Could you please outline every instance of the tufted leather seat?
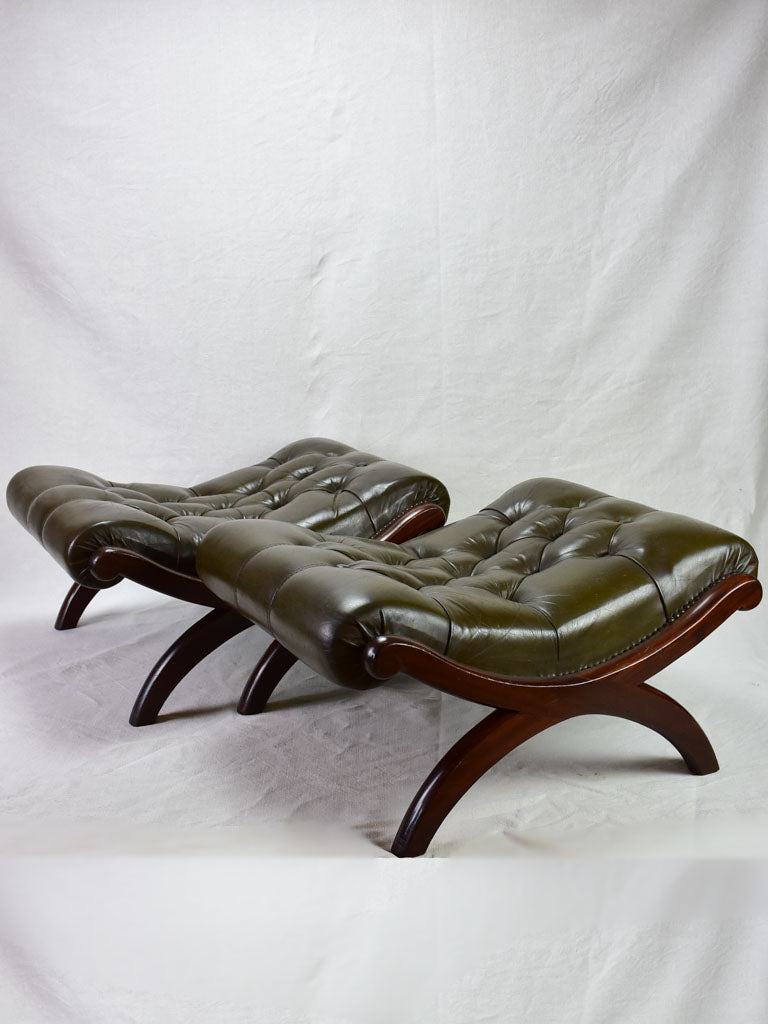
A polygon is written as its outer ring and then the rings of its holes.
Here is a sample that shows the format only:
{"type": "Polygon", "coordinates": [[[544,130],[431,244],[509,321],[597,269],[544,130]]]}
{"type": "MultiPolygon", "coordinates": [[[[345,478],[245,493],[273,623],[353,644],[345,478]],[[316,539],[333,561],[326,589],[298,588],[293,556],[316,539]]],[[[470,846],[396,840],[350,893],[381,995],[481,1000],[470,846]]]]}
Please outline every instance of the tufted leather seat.
{"type": "Polygon", "coordinates": [[[197,558],[198,573],[210,590],[266,629],[290,651],[321,674],[348,686],[363,688],[375,682],[363,669],[361,652],[370,639],[384,635],[407,637],[468,666],[516,677],[553,677],[583,671],[637,645],[673,620],[715,583],[735,574],[757,575],[757,558],[749,544],[731,533],[681,515],[666,513],[566,481],[541,478],[518,484],[477,514],[401,544],[325,536],[282,521],[220,524],[201,544],[197,558]]]}
{"type": "Polygon", "coordinates": [[[310,438],[292,443],[261,462],[188,488],[165,484],[117,484],[85,471],[60,466],[34,466],[16,473],[8,485],[7,500],[13,514],[79,583],[92,589],[107,586],[90,571],[89,558],[97,549],[112,546],[129,549],[166,568],[194,575],[196,548],[205,534],[223,520],[265,519],[273,522],[296,523],[331,534],[372,536],[412,506],[433,501],[447,511],[449,500],[445,487],[433,477],[328,439],[310,438]]]}

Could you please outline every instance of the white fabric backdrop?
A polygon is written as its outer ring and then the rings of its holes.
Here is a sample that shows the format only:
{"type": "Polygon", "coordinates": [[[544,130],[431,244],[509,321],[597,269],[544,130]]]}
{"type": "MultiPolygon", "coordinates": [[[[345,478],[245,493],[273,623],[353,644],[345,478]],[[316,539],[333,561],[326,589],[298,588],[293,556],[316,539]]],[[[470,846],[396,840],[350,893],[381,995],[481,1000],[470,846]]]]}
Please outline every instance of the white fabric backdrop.
{"type": "MultiPolygon", "coordinates": [[[[0,335],[3,347],[2,478],[36,461],[80,466],[112,478],[192,482],[253,461],[301,435],[328,435],[436,472],[452,489],[454,515],[466,515],[528,475],[558,475],[725,525],[768,551],[768,198],[768,7],[762,0],[639,2],[244,0],[56,4],[0,0],[0,335]]],[[[124,719],[145,670],[196,612],[128,589],[104,595],[72,635],[49,630],[67,578],[2,511],[2,851],[13,858],[0,893],[14,913],[0,929],[9,957],[5,997],[16,1021],[63,1020],[62,998],[78,1021],[102,1020],[119,990],[126,1020],[212,1019],[211,993],[193,985],[187,1004],[152,1001],[159,990],[141,977],[87,988],[87,972],[53,963],[21,895],[43,891],[52,921],[70,913],[54,879],[107,920],[126,911],[88,898],[88,878],[132,879],[127,853],[152,854],[143,884],[166,912],[163,853],[201,854],[177,870],[197,892],[241,893],[225,854],[343,853],[356,858],[316,862],[328,900],[359,944],[358,903],[335,898],[351,872],[358,899],[382,877],[400,915],[418,885],[447,900],[439,859],[392,867],[383,851],[405,805],[433,761],[479,713],[409,682],[361,696],[338,692],[300,668],[286,681],[276,714],[244,723],[231,713],[240,680],[266,641],[246,634],[198,670],[168,708],[179,713],[151,730],[131,731],[124,719]],[[65,854],[106,857],[75,869],[65,854]]],[[[488,776],[447,822],[434,853],[462,858],[455,890],[477,892],[489,932],[475,934],[474,977],[442,1004],[414,1001],[411,1019],[446,1021],[514,1020],[511,988],[500,988],[504,1009],[478,996],[484,977],[499,989],[498,925],[515,911],[488,895],[546,869],[519,857],[537,854],[765,855],[767,611],[735,619],[665,675],[661,685],[690,707],[710,731],[725,770],[703,781],[682,774],[662,741],[622,723],[586,720],[534,741],[488,776]],[[514,856],[503,882],[469,855],[514,856]]],[[[731,1001],[748,966],[732,953],[738,939],[768,956],[763,875],[752,868],[753,911],[706,904],[712,943],[687,948],[687,971],[719,978],[731,1001]]],[[[673,1018],[721,1021],[728,1015],[664,970],[665,946],[625,920],[626,956],[638,958],[676,1008],[673,1018]]],[[[363,1020],[359,1005],[311,998],[313,976],[337,991],[328,963],[301,945],[293,997],[275,996],[287,1022],[363,1020]]],[[[280,882],[257,910],[268,923],[299,911],[307,860],[248,861],[256,885],[276,871],[280,882]]],[[[605,1007],[600,984],[580,988],[582,1020],[656,1020],[620,971],[615,1005],[605,1007]]],[[[667,893],[667,870],[632,861],[610,868],[630,891],[667,893]]],[[[552,917],[546,939],[556,968],[574,983],[591,958],[574,957],[552,917]]],[[[570,862],[559,878],[605,899],[590,859],[570,862]]],[[[764,1019],[765,981],[744,987],[735,1020],[764,1019]]],[[[541,972],[514,975],[520,1007],[541,990],[541,972]]],[[[175,938],[205,956],[179,906],[175,938]]],[[[257,996],[245,983],[226,1012],[236,1020],[257,996]]],[[[464,954],[459,941],[441,947],[448,976],[464,954]]],[[[537,1020],[572,1020],[574,1008],[553,1003],[537,1020]]],[[[282,977],[278,949],[264,951],[273,979],[282,977]]],[[[210,985],[224,991],[229,975],[215,963],[210,985]]],[[[395,924],[380,915],[376,925],[397,945],[395,924]]]]}

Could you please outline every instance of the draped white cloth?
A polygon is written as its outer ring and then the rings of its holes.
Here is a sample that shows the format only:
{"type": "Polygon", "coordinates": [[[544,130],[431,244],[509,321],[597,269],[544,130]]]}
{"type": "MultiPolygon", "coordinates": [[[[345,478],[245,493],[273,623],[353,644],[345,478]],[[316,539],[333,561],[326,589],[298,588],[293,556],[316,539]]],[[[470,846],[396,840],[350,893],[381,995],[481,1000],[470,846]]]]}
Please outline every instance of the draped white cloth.
{"type": "MultiPolygon", "coordinates": [[[[437,473],[452,490],[454,516],[467,515],[527,476],[556,475],[728,527],[768,551],[768,192],[768,8],[762,0],[638,2],[246,0],[59,4],[0,2],[0,297],[2,478],[31,463],[73,464],[113,479],[188,483],[255,461],[298,436],[326,435],[437,473]]],[[[161,724],[133,731],[126,718],[145,671],[198,611],[124,586],[98,598],[71,634],[50,629],[68,578],[2,510],[0,558],[3,568],[0,685],[0,1017],[22,1023],[120,1021],[374,1022],[756,1020],[766,1017],[768,959],[766,609],[737,616],[657,681],[700,719],[720,756],[722,772],[699,780],[687,775],[663,739],[624,722],[586,718],[556,728],[509,756],[462,800],[422,862],[395,862],[386,852],[400,816],[430,766],[483,712],[407,680],[363,695],[336,689],[297,665],[261,719],[238,719],[232,705],[266,638],[254,628],[211,657],[178,689],[161,724]]]]}

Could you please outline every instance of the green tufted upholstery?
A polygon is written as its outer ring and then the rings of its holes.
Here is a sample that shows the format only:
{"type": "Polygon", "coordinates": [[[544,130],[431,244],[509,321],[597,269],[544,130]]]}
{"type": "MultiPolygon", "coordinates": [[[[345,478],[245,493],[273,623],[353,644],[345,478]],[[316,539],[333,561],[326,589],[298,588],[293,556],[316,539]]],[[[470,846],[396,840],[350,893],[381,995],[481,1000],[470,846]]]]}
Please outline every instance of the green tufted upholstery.
{"type": "Polygon", "coordinates": [[[310,438],[292,443],[261,462],[188,488],[164,484],[118,484],[75,468],[37,465],[18,472],[8,484],[7,497],[10,510],[79,583],[95,589],[106,585],[91,574],[88,561],[93,551],[106,546],[123,547],[149,558],[159,565],[194,575],[196,548],[205,534],[223,520],[265,519],[270,521],[296,523],[331,534],[372,536],[412,506],[433,501],[447,511],[450,499],[444,486],[436,478],[325,438],[310,438]]]}
{"type": "Polygon", "coordinates": [[[520,483],[477,514],[402,544],[324,536],[289,523],[259,522],[221,524],[199,545],[197,571],[209,589],[274,635],[290,651],[321,674],[351,687],[366,687],[374,681],[363,671],[360,654],[366,642],[378,635],[403,635],[467,665],[511,676],[557,676],[583,670],[627,650],[672,621],[712,584],[736,573],[757,574],[757,558],[749,544],[729,532],[680,515],[666,513],[569,482],[542,478],[520,483]]]}

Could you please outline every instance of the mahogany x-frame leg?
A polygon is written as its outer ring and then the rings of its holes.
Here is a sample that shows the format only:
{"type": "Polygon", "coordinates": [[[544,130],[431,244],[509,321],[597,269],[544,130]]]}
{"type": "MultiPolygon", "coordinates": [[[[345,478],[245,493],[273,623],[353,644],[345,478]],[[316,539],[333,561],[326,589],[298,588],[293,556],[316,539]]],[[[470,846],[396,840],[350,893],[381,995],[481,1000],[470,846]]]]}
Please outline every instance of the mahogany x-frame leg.
{"type": "MultiPolygon", "coordinates": [[[[424,853],[438,828],[452,808],[477,780],[506,755],[537,734],[567,719],[594,712],[574,710],[554,718],[504,710],[496,710],[482,720],[451,748],[425,780],[403,818],[392,847],[392,852],[398,857],[414,857],[424,853]]],[[[677,748],[692,774],[705,775],[718,770],[718,763],[713,750],[703,730],[688,712],[669,696],[646,684],[618,688],[601,712],[605,714],[630,720],[649,727],[666,738],[677,748]]]]}
{"type": "Polygon", "coordinates": [[[87,587],[78,583],[74,583],[65,597],[59,610],[54,626],[55,630],[68,630],[76,627],[83,613],[95,596],[100,592],[96,589],[87,587]]]}
{"type": "Polygon", "coordinates": [[[538,733],[557,723],[561,719],[522,714],[514,711],[496,710],[479,722],[450,749],[431,772],[418,791],[402,820],[392,846],[392,853],[399,857],[414,857],[424,853],[440,825],[458,801],[476,781],[508,753],[538,733]]]}
{"type": "Polygon", "coordinates": [[[280,681],[289,669],[299,660],[276,640],[267,649],[248,679],[241,695],[237,710],[240,715],[253,715],[261,712],[280,681]]]}
{"type": "Polygon", "coordinates": [[[715,753],[703,729],[688,711],[670,696],[645,682],[635,686],[616,686],[615,690],[606,696],[605,703],[600,706],[599,713],[628,720],[647,727],[665,738],[677,749],[691,774],[703,776],[718,771],[719,767],[715,753]]]}
{"type": "Polygon", "coordinates": [[[163,705],[180,681],[204,658],[239,633],[253,626],[252,622],[230,609],[214,608],[185,631],[164,653],[148,675],[136,700],[130,716],[130,725],[141,726],[154,723],[163,705]]]}
{"type": "Polygon", "coordinates": [[[443,820],[468,789],[500,759],[533,736],[558,723],[584,714],[604,714],[636,722],[657,732],[675,746],[692,774],[703,775],[718,771],[717,758],[703,730],[689,712],[669,696],[645,682],[708,635],[736,610],[752,608],[761,600],[762,590],[755,578],[739,574],[718,582],[696,600],[693,605],[647,640],[627,652],[584,671],[558,677],[511,678],[471,668],[402,637],[382,636],[369,643],[364,653],[364,665],[375,678],[388,678],[400,670],[444,691],[496,709],[453,745],[425,780],[403,818],[391,850],[399,858],[423,854],[443,820]]]}

